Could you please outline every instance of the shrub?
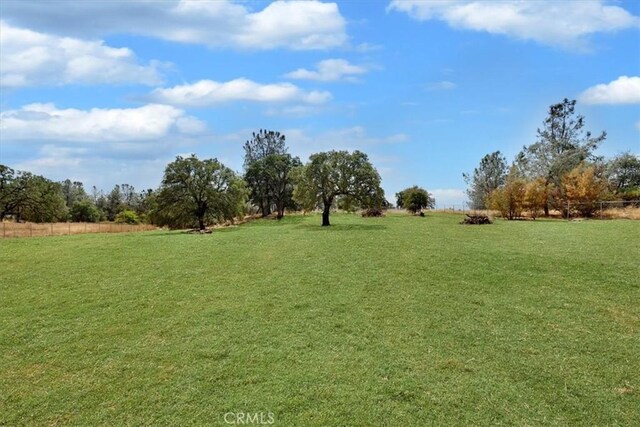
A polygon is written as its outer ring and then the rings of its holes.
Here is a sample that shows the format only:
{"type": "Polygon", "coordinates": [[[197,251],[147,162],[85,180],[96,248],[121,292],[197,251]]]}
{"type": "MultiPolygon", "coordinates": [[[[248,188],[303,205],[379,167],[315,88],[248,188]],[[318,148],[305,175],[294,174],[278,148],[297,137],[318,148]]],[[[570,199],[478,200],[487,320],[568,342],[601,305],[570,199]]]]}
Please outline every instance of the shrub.
{"type": "Polygon", "coordinates": [[[592,215],[594,211],[598,209],[598,202],[606,197],[607,182],[603,175],[601,170],[592,165],[581,164],[563,177],[562,183],[565,196],[570,206],[583,216],[588,217],[592,215]]]}
{"type": "Polygon", "coordinates": [[[80,200],[82,201],[75,202],[71,208],[70,213],[71,220],[75,222],[98,222],[101,217],[101,213],[97,207],[89,200],[80,200]]]}
{"type": "Polygon", "coordinates": [[[129,210],[124,210],[117,214],[115,218],[115,222],[117,223],[134,224],[139,224],[140,220],[136,212],[129,210]]]}

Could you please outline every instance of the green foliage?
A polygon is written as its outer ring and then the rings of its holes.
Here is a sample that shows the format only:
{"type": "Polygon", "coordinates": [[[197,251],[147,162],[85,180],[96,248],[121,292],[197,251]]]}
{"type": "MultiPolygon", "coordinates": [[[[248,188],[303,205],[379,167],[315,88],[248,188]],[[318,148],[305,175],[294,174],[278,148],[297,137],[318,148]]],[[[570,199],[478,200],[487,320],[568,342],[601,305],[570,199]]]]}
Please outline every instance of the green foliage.
{"type": "Polygon", "coordinates": [[[396,195],[398,202],[398,206],[402,207],[413,214],[418,214],[424,209],[430,209],[435,208],[435,200],[429,192],[420,187],[414,186],[405,189],[398,193],[396,195]]]}
{"type": "Polygon", "coordinates": [[[18,221],[24,220],[34,222],[53,222],[66,219],[67,211],[61,185],[45,178],[28,172],[20,171],[16,172],[7,166],[0,165],[0,221],[11,214],[18,221]]]}
{"type": "Polygon", "coordinates": [[[467,194],[470,200],[472,209],[486,209],[487,205],[487,199],[493,190],[497,189],[505,183],[508,170],[507,161],[500,151],[497,151],[486,155],[481,159],[480,164],[474,171],[472,175],[463,174],[465,181],[469,187],[467,190],[467,194]]]}
{"type": "Polygon", "coordinates": [[[75,203],[88,199],[88,195],[84,189],[83,183],[78,181],[73,181],[66,179],[60,183],[66,207],[70,209],[74,206],[75,203]]]}
{"type": "Polygon", "coordinates": [[[627,152],[619,155],[607,162],[606,167],[606,174],[612,189],[615,193],[621,195],[630,193],[640,191],[640,157],[627,152]]]}
{"type": "Polygon", "coordinates": [[[265,216],[271,212],[271,207],[275,206],[279,220],[284,216],[285,209],[291,209],[296,207],[293,201],[293,183],[292,174],[293,170],[301,165],[299,158],[286,154],[270,154],[265,157],[255,160],[248,165],[245,174],[245,180],[248,184],[250,191],[250,198],[260,209],[261,213],[265,216]]]}
{"type": "Polygon", "coordinates": [[[75,202],[70,210],[70,217],[72,221],[77,222],[99,222],[101,218],[101,213],[97,207],[88,199],[84,199],[75,202]]]}
{"type": "Polygon", "coordinates": [[[230,169],[225,166],[216,159],[199,160],[195,155],[185,158],[178,156],[175,161],[167,165],[159,192],[156,200],[157,210],[154,217],[158,225],[165,225],[175,228],[190,227],[196,225],[202,230],[209,224],[226,220],[232,220],[238,216],[243,215],[246,197],[246,188],[244,182],[230,169]]]}
{"type": "Polygon", "coordinates": [[[295,200],[301,205],[306,208],[314,204],[323,206],[323,213],[322,226],[330,226],[329,217],[332,205],[340,197],[347,197],[350,204],[357,203],[362,208],[381,206],[384,200],[384,192],[380,186],[380,176],[365,154],[357,150],[352,153],[345,151],[329,151],[311,155],[309,163],[296,172],[297,181],[296,185],[297,189],[294,193],[295,200]]]}
{"type": "Polygon", "coordinates": [[[244,162],[245,172],[244,179],[248,186],[250,199],[259,209],[263,216],[271,215],[272,207],[276,207],[279,219],[283,217],[285,208],[291,206],[293,186],[290,173],[293,168],[300,165],[299,159],[291,157],[287,152],[284,135],[274,131],[261,130],[257,133],[253,133],[252,138],[245,143],[244,147],[245,153],[244,162]]]}
{"type": "Polygon", "coordinates": [[[115,218],[115,223],[134,224],[139,224],[141,221],[139,217],[135,211],[125,209],[117,214],[115,218]]]}

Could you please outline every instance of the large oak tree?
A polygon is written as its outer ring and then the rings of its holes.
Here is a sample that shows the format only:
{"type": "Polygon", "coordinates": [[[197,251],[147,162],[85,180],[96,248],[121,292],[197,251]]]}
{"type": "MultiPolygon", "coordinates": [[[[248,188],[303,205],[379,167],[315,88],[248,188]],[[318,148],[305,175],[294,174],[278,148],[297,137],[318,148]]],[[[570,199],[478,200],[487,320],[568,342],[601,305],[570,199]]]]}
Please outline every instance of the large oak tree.
{"type": "Polygon", "coordinates": [[[178,156],[175,161],[167,165],[164,176],[157,198],[157,206],[158,212],[156,216],[163,224],[175,227],[184,227],[196,224],[200,230],[204,230],[207,225],[217,221],[233,219],[242,213],[246,199],[245,183],[233,171],[225,166],[216,159],[199,160],[195,155],[185,158],[178,156]]]}
{"type": "Polygon", "coordinates": [[[359,203],[360,207],[365,208],[383,204],[384,193],[380,185],[380,176],[365,154],[359,151],[351,153],[344,151],[330,151],[310,155],[310,161],[298,172],[294,199],[303,206],[321,205],[323,210],[322,217],[322,226],[330,226],[329,218],[332,205],[337,197],[347,197],[359,203]]]}

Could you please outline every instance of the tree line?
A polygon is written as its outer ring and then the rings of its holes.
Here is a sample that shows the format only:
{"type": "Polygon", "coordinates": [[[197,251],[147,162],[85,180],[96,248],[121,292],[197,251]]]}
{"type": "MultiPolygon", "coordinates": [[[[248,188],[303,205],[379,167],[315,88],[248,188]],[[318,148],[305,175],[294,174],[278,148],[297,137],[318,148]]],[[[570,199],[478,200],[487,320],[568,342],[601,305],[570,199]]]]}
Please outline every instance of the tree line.
{"type": "MultiPolygon", "coordinates": [[[[0,164],[0,221],[10,216],[17,221],[47,222],[62,221],[96,222],[111,221],[130,223],[144,222],[174,228],[205,228],[212,224],[231,221],[252,213],[282,218],[286,211],[303,211],[322,210],[322,226],[330,226],[330,213],[337,208],[350,211],[371,209],[372,215],[391,206],[385,198],[380,176],[366,154],[360,151],[329,151],[312,154],[306,164],[288,152],[285,135],[275,131],[260,130],[244,143],[244,174],[237,173],[214,158],[201,160],[194,155],[177,158],[166,166],[160,188],[138,191],[129,184],[117,185],[107,194],[94,187],[88,194],[81,182],[66,180],[58,183],[26,171],[17,171],[0,164]]],[[[532,217],[558,210],[566,214],[571,207],[584,216],[592,215],[598,201],[613,198],[631,200],[640,199],[640,158],[627,152],[607,161],[594,152],[606,138],[606,132],[595,136],[584,129],[584,117],[575,113],[575,101],[566,100],[552,105],[534,144],[524,147],[511,163],[498,151],[486,155],[472,174],[464,174],[472,209],[496,209],[509,219],[520,218],[525,211],[532,217]]],[[[396,193],[396,206],[419,216],[423,210],[435,207],[435,198],[426,190],[416,185],[396,193]]]]}
{"type": "MultiPolygon", "coordinates": [[[[366,154],[360,151],[330,151],[312,154],[306,164],[288,153],[285,135],[275,131],[261,130],[244,143],[244,174],[240,175],[214,158],[201,160],[194,155],[186,157],[179,156],[166,166],[159,188],[137,192],[133,186],[127,184],[117,185],[107,194],[94,188],[89,195],[81,182],[69,180],[54,182],[46,178],[0,165],[0,220],[10,216],[19,221],[47,222],[60,221],[79,221],[86,222],[111,221],[132,223],[145,222],[173,228],[197,228],[201,230],[212,224],[234,220],[255,211],[265,218],[273,214],[280,220],[287,211],[311,211],[317,209],[322,210],[322,226],[330,226],[330,212],[337,208],[348,210],[388,207],[381,184],[380,176],[366,154]]],[[[407,199],[407,209],[416,212],[429,205],[429,193],[421,189],[427,196],[427,202],[415,197],[407,199]]],[[[412,194],[419,187],[412,187],[412,194]]]]}
{"type": "Polygon", "coordinates": [[[594,153],[607,136],[606,132],[595,135],[585,129],[585,117],[575,112],[576,101],[565,99],[561,102],[551,106],[541,128],[537,129],[537,137],[535,143],[523,147],[510,165],[500,151],[488,154],[482,158],[478,167],[470,174],[463,175],[469,187],[467,191],[472,209],[490,209],[499,211],[504,218],[511,219],[521,218],[525,213],[534,218],[540,215],[549,216],[551,210],[560,211],[564,216],[576,213],[583,216],[591,216],[598,208],[599,202],[610,200],[640,200],[640,157],[629,152],[620,154],[608,160],[594,153]]]}

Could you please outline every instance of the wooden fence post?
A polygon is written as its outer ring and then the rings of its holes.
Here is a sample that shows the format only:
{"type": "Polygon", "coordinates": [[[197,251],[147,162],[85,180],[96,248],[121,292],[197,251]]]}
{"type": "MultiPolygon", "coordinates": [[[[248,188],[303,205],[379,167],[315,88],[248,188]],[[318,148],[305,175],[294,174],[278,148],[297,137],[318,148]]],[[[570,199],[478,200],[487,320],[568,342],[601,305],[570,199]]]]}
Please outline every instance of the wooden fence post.
{"type": "Polygon", "coordinates": [[[68,225],[68,234],[71,235],[71,222],[69,222],[68,225]]]}

